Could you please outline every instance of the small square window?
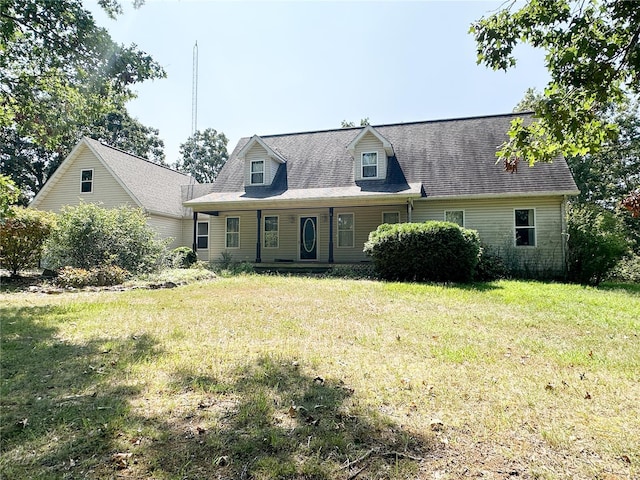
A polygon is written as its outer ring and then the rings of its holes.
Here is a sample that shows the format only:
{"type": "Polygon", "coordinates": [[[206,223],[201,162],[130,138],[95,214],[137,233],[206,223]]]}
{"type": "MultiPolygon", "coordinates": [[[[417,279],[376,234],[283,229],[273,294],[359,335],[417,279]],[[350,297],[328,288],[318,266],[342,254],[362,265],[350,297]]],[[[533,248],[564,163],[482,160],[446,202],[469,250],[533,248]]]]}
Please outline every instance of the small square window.
{"type": "Polygon", "coordinates": [[[535,209],[517,209],[515,212],[515,240],[516,246],[535,246],[536,244],[535,209]]]}
{"type": "Polygon", "coordinates": [[[382,217],[382,222],[385,224],[391,224],[400,223],[400,213],[398,212],[383,212],[382,217]]]}
{"type": "Polygon", "coordinates": [[[251,184],[264,184],[264,163],[263,159],[258,161],[251,161],[251,184]]]}
{"type": "Polygon", "coordinates": [[[454,223],[464,228],[464,210],[450,210],[445,212],[445,221],[448,222],[454,223]]]}
{"type": "Polygon", "coordinates": [[[92,193],[93,189],[93,169],[81,170],[81,193],[92,193]]]}
{"type": "Polygon", "coordinates": [[[366,152],[362,154],[362,178],[376,178],[378,175],[378,156],[377,152],[366,152]]]}

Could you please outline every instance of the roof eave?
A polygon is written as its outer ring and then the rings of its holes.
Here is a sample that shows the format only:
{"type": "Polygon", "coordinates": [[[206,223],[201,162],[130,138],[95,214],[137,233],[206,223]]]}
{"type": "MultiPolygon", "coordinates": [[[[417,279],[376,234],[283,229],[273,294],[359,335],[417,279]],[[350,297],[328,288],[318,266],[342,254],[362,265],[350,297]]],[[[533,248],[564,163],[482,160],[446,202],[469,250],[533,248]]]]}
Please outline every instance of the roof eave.
{"type": "Polygon", "coordinates": [[[427,193],[423,200],[469,200],[478,199],[507,198],[538,197],[561,196],[575,196],[580,194],[580,190],[556,190],[552,191],[530,192],[513,192],[491,193],[477,194],[455,195],[430,195],[427,193]]]}

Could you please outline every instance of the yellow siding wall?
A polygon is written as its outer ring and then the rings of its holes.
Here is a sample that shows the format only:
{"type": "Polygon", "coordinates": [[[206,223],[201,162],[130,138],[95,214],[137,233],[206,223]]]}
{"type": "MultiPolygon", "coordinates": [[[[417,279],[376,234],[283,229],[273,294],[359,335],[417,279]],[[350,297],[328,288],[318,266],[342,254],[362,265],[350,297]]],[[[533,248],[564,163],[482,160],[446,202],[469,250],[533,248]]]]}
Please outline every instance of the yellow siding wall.
{"type": "Polygon", "coordinates": [[[362,180],[362,153],[367,152],[378,152],[378,178],[385,178],[387,171],[387,157],[382,143],[376,136],[369,132],[361,138],[356,146],[354,152],[355,168],[354,177],[356,181],[362,180]]]}
{"type": "Polygon", "coordinates": [[[103,203],[105,208],[111,208],[123,205],[136,206],[135,202],[111,174],[88,148],[84,147],[69,167],[41,200],[37,206],[38,209],[43,210],[59,212],[63,205],[78,205],[82,200],[86,203],[103,203]],[[93,169],[93,193],[80,193],[80,186],[81,170],[93,169]]]}
{"type": "MultiPolygon", "coordinates": [[[[303,209],[282,211],[278,210],[262,210],[261,231],[261,258],[263,262],[274,262],[278,260],[299,261],[300,216],[316,216],[318,231],[318,262],[327,262],[329,251],[329,212],[327,208],[303,209]],[[279,216],[279,248],[264,248],[264,216],[279,216]]],[[[335,208],[333,221],[334,243],[334,261],[348,263],[369,260],[362,251],[370,232],[382,223],[382,212],[399,212],[401,221],[406,221],[406,204],[396,206],[381,207],[335,208]],[[339,213],[354,213],[354,247],[340,249],[337,245],[337,222],[339,213]]],[[[211,217],[210,226],[210,259],[219,260],[224,249],[226,217],[240,217],[240,248],[225,250],[232,255],[233,261],[255,261],[256,253],[256,243],[257,215],[255,211],[249,212],[224,212],[218,217],[211,217]]]]}
{"type": "Polygon", "coordinates": [[[156,230],[158,234],[158,238],[165,239],[171,239],[171,241],[166,248],[173,249],[183,245],[182,225],[183,221],[180,219],[174,218],[151,214],[147,217],[147,222],[152,228],[156,230]]]}
{"type": "Polygon", "coordinates": [[[444,220],[444,210],[464,210],[466,228],[477,230],[483,244],[490,245],[504,257],[509,267],[549,271],[559,271],[563,269],[562,237],[561,197],[529,197],[531,198],[456,201],[415,201],[412,218],[414,222],[430,220],[444,220]],[[514,209],[535,209],[536,247],[515,247],[514,209]]]}

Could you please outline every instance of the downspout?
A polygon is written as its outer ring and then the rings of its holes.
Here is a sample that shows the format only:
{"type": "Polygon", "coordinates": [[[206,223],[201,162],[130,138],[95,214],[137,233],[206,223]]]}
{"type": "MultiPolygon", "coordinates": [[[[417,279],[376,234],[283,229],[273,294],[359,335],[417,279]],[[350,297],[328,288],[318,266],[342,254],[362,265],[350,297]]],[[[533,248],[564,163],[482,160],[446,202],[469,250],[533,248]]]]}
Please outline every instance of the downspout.
{"type": "Polygon", "coordinates": [[[407,220],[410,224],[412,221],[413,201],[413,200],[414,199],[409,198],[407,201],[407,220]]]}
{"type": "Polygon", "coordinates": [[[566,216],[567,214],[566,209],[567,199],[567,195],[564,195],[561,205],[561,230],[562,228],[561,236],[562,256],[563,268],[565,275],[567,272],[567,263],[566,254],[568,238],[567,227],[567,220],[566,216]]]}

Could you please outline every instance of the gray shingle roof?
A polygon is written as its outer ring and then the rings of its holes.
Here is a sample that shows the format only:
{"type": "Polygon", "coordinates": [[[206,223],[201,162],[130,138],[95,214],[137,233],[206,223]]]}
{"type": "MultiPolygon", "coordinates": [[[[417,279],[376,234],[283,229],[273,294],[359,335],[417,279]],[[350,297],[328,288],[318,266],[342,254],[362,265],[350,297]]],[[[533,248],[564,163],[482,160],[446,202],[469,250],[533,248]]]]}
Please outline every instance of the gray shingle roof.
{"type": "MultiPolygon", "coordinates": [[[[554,193],[559,194],[578,193],[576,185],[564,159],[560,158],[552,163],[540,163],[531,168],[524,164],[520,165],[516,174],[505,172],[502,163],[496,163],[496,148],[506,140],[506,133],[513,118],[526,115],[521,113],[468,118],[373,126],[373,127],[393,145],[395,157],[391,159],[386,184],[422,184],[427,197],[452,197],[495,196],[554,193]]],[[[332,189],[357,186],[354,180],[354,161],[347,151],[347,146],[361,132],[361,127],[302,133],[262,136],[262,140],[286,159],[285,181],[277,181],[258,197],[263,198],[271,191],[272,197],[282,196],[283,184],[289,191],[301,189],[332,189]]],[[[232,192],[241,192],[247,196],[254,196],[244,186],[244,162],[236,155],[250,139],[242,137],[211,189],[212,193],[197,200],[202,202],[229,201],[239,195],[228,195],[232,192]]],[[[354,195],[366,194],[365,189],[352,189],[354,195]]],[[[369,182],[357,182],[361,187],[369,182]]]]}
{"type": "Polygon", "coordinates": [[[197,182],[190,175],[184,174],[142,158],[130,154],[118,149],[89,138],[84,138],[129,191],[140,203],[146,209],[150,212],[173,216],[184,217],[184,209],[182,205],[182,199],[181,186],[197,182]]]}

